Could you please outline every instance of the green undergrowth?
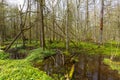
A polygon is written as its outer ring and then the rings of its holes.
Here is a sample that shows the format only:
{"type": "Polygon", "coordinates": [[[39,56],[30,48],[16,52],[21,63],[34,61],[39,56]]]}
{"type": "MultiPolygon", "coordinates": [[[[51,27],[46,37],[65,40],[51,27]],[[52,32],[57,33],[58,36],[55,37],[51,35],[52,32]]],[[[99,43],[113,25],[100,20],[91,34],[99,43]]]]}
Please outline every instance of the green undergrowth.
{"type": "Polygon", "coordinates": [[[0,80],[53,80],[51,77],[47,76],[45,72],[39,71],[38,69],[31,66],[30,63],[24,60],[0,60],[0,80]]]}
{"type": "Polygon", "coordinates": [[[44,59],[42,58],[55,54],[55,52],[51,50],[42,50],[42,48],[38,48],[30,51],[28,57],[26,59],[27,61],[32,62],[40,62],[44,59]]]}
{"type": "MultiPolygon", "coordinates": [[[[52,78],[50,78],[50,77],[46,75],[46,73],[41,71],[36,68],[34,68],[32,63],[43,63],[41,62],[45,59],[44,58],[55,54],[55,51],[51,50],[56,48],[59,49],[63,49],[63,53],[67,55],[71,53],[72,52],[67,52],[65,49],[65,43],[63,42],[59,42],[55,41],[57,42],[49,43],[47,44],[47,48],[49,49],[42,50],[42,48],[37,48],[36,46],[37,49],[30,50],[30,51],[26,49],[26,50],[22,48],[21,50],[21,43],[17,48],[20,50],[17,52],[25,54],[27,53],[28,54],[26,58],[25,59],[17,60],[8,60],[9,55],[4,52],[5,51],[0,51],[0,80],[52,80],[52,78]]],[[[105,44],[100,46],[99,48],[98,45],[99,44],[88,42],[78,42],[80,43],[73,42],[75,43],[70,43],[70,49],[68,50],[75,52],[94,55],[99,54],[111,55],[120,56],[120,47],[116,46],[116,43],[113,43],[111,46],[111,43],[105,43],[105,44]],[[75,44],[77,45],[74,45],[75,44]]],[[[116,62],[106,59],[103,61],[110,66],[113,70],[118,70],[120,74],[120,69],[119,65],[120,66],[119,62],[116,62]]],[[[36,45],[37,44],[29,45],[29,44],[26,46],[31,46],[31,47],[36,45]]],[[[75,60],[76,61],[77,61],[76,57],[75,60]]],[[[15,46],[13,46],[14,47],[15,49],[15,46]]]]}
{"type": "MultiPolygon", "coordinates": [[[[96,53],[100,54],[109,55],[113,55],[113,54],[117,56],[120,56],[120,47],[113,46],[109,43],[110,44],[106,43],[105,43],[99,47],[98,44],[94,43],[89,43],[91,42],[87,43],[89,42],[81,42],[80,44],[82,47],[84,51],[85,49],[87,53],[88,52],[90,54],[98,54],[96,53]]],[[[116,45],[118,44],[113,44],[116,45]]]]}
{"type": "MultiPolygon", "coordinates": [[[[69,50],[73,52],[81,53],[94,54],[92,55],[97,54],[109,55],[110,56],[111,55],[120,56],[120,47],[118,46],[118,42],[109,42],[105,43],[99,47],[100,46],[96,43],[90,42],[70,42],[69,48],[71,48],[69,50]]],[[[65,43],[61,41],[59,42],[55,42],[48,45],[47,46],[51,49],[56,48],[60,49],[64,49],[65,51],[65,43]]]]}
{"type": "Polygon", "coordinates": [[[0,50],[0,60],[3,60],[9,58],[9,54],[4,52],[5,51],[0,50]]]}
{"type": "Polygon", "coordinates": [[[104,59],[104,63],[108,65],[109,65],[112,70],[117,70],[120,75],[120,62],[113,61],[109,59],[104,59]]]}
{"type": "MultiPolygon", "coordinates": [[[[28,58],[27,56],[25,59],[16,60],[12,60],[8,59],[9,55],[3,51],[1,49],[0,54],[0,80],[53,80],[52,78],[48,76],[45,72],[41,71],[37,68],[33,67],[32,63],[30,62],[38,62],[43,60],[43,58],[51,55],[55,54],[53,51],[49,50],[44,50],[44,52],[41,48],[37,48],[39,49],[35,49],[30,51],[29,52],[28,58]]],[[[20,49],[22,50],[19,50],[20,53],[26,53],[26,50],[20,49]]]]}
{"type": "Polygon", "coordinates": [[[52,49],[57,48],[61,48],[59,49],[64,48],[65,48],[65,43],[61,41],[57,42],[59,41],[56,41],[52,43],[47,42],[47,47],[52,49]]]}

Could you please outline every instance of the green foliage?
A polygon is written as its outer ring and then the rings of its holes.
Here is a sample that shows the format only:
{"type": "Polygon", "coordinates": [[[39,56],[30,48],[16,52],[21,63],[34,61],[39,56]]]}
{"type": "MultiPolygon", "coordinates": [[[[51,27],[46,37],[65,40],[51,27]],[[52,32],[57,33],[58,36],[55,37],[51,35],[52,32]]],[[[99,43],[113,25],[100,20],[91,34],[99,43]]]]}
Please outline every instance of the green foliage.
{"type": "Polygon", "coordinates": [[[29,56],[25,59],[31,62],[33,62],[34,60],[34,62],[38,61],[42,61],[44,57],[45,57],[55,54],[53,51],[48,50],[44,50],[44,51],[40,48],[36,48],[38,49],[31,50],[29,56]]]}
{"type": "MultiPolygon", "coordinates": [[[[84,53],[92,55],[97,54],[109,55],[113,55],[113,54],[117,56],[120,56],[120,47],[118,46],[119,47],[116,46],[118,42],[113,42],[109,43],[111,42],[104,43],[104,45],[101,45],[99,48],[99,45],[95,43],[89,42],[75,42],[75,41],[73,42],[77,45],[74,45],[71,41],[69,47],[71,52],[72,51],[73,52],[84,53]]],[[[48,42],[47,46],[50,48],[55,49],[53,48],[65,49],[65,43],[63,42],[58,42],[56,41],[50,44],[48,42]]],[[[67,55],[70,53],[66,51],[62,52],[66,55],[67,55]]]]}
{"type": "MultiPolygon", "coordinates": [[[[117,56],[120,56],[120,48],[119,47],[117,48],[116,46],[111,46],[111,44],[110,43],[108,44],[108,43],[105,43],[104,45],[101,45],[99,48],[98,45],[94,43],[90,43],[90,42],[80,42],[78,46],[80,46],[81,48],[80,48],[81,49],[80,52],[83,52],[88,54],[92,54],[93,55],[93,54],[104,54],[104,55],[113,55],[113,54],[117,56]],[[82,46],[82,47],[81,46],[82,46]]],[[[116,45],[114,41],[114,45],[116,45]]]]}
{"type": "Polygon", "coordinates": [[[79,45],[84,47],[85,49],[89,49],[98,48],[98,45],[94,44],[96,43],[86,42],[80,42],[79,45]]]}
{"type": "Polygon", "coordinates": [[[48,43],[48,47],[53,49],[56,48],[65,48],[65,43],[63,42],[57,42],[56,40],[56,42],[49,44],[51,43],[48,43]]]}
{"type": "Polygon", "coordinates": [[[9,56],[9,54],[4,52],[5,51],[0,50],[0,59],[3,60],[8,58],[9,56]]]}
{"type": "Polygon", "coordinates": [[[20,42],[19,44],[15,45],[17,44],[12,45],[11,48],[22,48],[22,44],[20,42]]]}
{"type": "Polygon", "coordinates": [[[4,50],[6,48],[5,44],[4,46],[0,46],[0,49],[4,50]]]}
{"type": "Polygon", "coordinates": [[[24,61],[26,60],[0,60],[0,80],[53,80],[53,79],[46,75],[47,74],[43,72],[38,70],[39,69],[32,67],[29,63],[29,62],[24,61]]]}
{"type": "Polygon", "coordinates": [[[68,51],[64,51],[63,53],[64,55],[69,56],[70,54],[68,51]]]}
{"type": "MultiPolygon", "coordinates": [[[[1,59],[5,59],[9,56],[3,51],[0,51],[0,60],[1,58],[0,63],[0,80],[54,80],[45,74],[47,73],[38,70],[37,68],[32,67],[32,66],[29,61],[36,61],[34,62],[42,61],[45,56],[49,56],[55,53],[52,51],[45,50],[44,52],[41,48],[39,48],[37,49],[31,50],[29,55],[26,59],[22,60],[3,60],[1,59]]],[[[22,53],[26,53],[29,51],[22,49],[21,49],[17,52],[22,53]]]]}
{"type": "Polygon", "coordinates": [[[112,70],[117,70],[120,75],[120,62],[116,62],[109,59],[104,59],[104,63],[110,66],[112,70]]]}
{"type": "Polygon", "coordinates": [[[44,56],[45,57],[50,56],[54,54],[55,54],[55,52],[51,50],[44,50],[46,51],[42,51],[42,53],[44,56]]]}
{"type": "Polygon", "coordinates": [[[42,49],[40,48],[32,50],[31,50],[27,58],[26,59],[26,60],[31,62],[41,60],[44,58],[43,54],[40,53],[42,53],[42,49]]]}
{"type": "Polygon", "coordinates": [[[59,75],[57,74],[53,74],[54,79],[57,80],[65,80],[65,76],[64,76],[60,74],[59,75]]]}
{"type": "Polygon", "coordinates": [[[27,54],[28,52],[28,51],[24,49],[21,49],[17,52],[23,54],[27,54]]]}

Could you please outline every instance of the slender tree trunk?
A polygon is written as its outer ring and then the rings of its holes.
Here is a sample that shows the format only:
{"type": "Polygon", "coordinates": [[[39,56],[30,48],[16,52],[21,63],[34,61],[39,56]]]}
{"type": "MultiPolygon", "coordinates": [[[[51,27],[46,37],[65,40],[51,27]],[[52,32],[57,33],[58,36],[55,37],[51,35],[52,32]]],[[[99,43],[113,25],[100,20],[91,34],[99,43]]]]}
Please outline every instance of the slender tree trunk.
{"type": "Polygon", "coordinates": [[[102,44],[103,40],[103,20],[104,8],[104,0],[101,0],[101,11],[100,15],[101,13],[100,20],[100,44],[102,44]]]}
{"type": "Polygon", "coordinates": [[[1,45],[3,46],[4,45],[4,41],[5,35],[4,36],[5,31],[4,33],[5,29],[4,31],[5,27],[5,24],[4,15],[4,0],[2,0],[1,4],[2,8],[1,6],[1,14],[2,12],[1,16],[1,20],[2,18],[1,23],[1,24],[0,37],[1,35],[0,40],[1,41],[0,44],[1,45]]]}
{"type": "MultiPolygon", "coordinates": [[[[39,22],[40,20],[39,9],[40,11],[39,7],[40,9],[39,5],[40,7],[39,2],[37,2],[36,7],[37,7],[37,11],[36,22],[36,42],[38,42],[39,36],[39,30],[38,32],[39,28],[40,23],[39,22]]],[[[41,40],[41,39],[40,38],[40,40],[41,40]]]]}
{"type": "MultiPolygon", "coordinates": [[[[100,47],[103,42],[103,20],[104,8],[104,0],[101,0],[101,11],[100,24],[100,43],[99,45],[100,47]]],[[[100,53],[99,57],[99,61],[98,70],[98,80],[101,80],[101,61],[102,55],[100,53]]]]}
{"type": "Polygon", "coordinates": [[[80,38],[80,34],[79,36],[80,32],[79,28],[80,26],[80,22],[79,24],[80,18],[80,9],[79,11],[80,7],[79,9],[81,0],[77,1],[79,0],[76,0],[77,8],[77,21],[76,28],[77,26],[76,31],[76,36],[79,38],[75,38],[78,40],[75,40],[79,42],[80,38]]]}
{"type": "MultiPolygon", "coordinates": [[[[29,26],[31,26],[31,0],[28,0],[28,4],[29,12],[29,26]]],[[[29,42],[31,45],[31,35],[32,37],[31,32],[32,30],[30,28],[29,35],[29,42]]]]}
{"type": "Polygon", "coordinates": [[[20,12],[19,10],[20,18],[20,29],[22,33],[21,32],[22,37],[22,41],[23,47],[24,48],[26,47],[25,43],[26,44],[25,40],[26,42],[25,33],[23,31],[24,27],[25,28],[27,16],[28,11],[29,7],[27,6],[26,12],[24,17],[26,18],[23,18],[23,12],[22,12],[25,5],[25,0],[24,3],[22,7],[20,5],[20,12]]]}
{"type": "Polygon", "coordinates": [[[56,31],[55,24],[55,11],[54,4],[54,0],[50,1],[52,2],[52,6],[51,4],[52,10],[52,24],[53,28],[52,37],[53,39],[51,40],[55,41],[55,35],[54,31],[56,31]]]}
{"type": "Polygon", "coordinates": [[[93,37],[94,35],[93,39],[94,37],[94,42],[98,41],[96,39],[96,26],[97,28],[96,23],[96,0],[94,0],[94,32],[93,37]]]}
{"type": "Polygon", "coordinates": [[[25,36],[23,30],[22,32],[24,25],[23,27],[23,22],[22,18],[23,20],[22,13],[21,11],[20,14],[20,29],[22,33],[21,32],[22,36],[21,34],[22,38],[23,47],[25,47],[25,36]]]}
{"type": "Polygon", "coordinates": [[[86,0],[86,12],[85,16],[86,18],[84,31],[84,40],[87,40],[88,36],[88,29],[89,17],[88,4],[88,0],[86,0]]]}
{"type": "Polygon", "coordinates": [[[40,26],[41,24],[40,29],[41,27],[40,32],[40,38],[41,36],[40,41],[40,45],[43,49],[44,51],[45,47],[45,39],[44,26],[44,16],[43,12],[44,8],[44,0],[40,0],[40,26]]]}
{"type": "Polygon", "coordinates": [[[66,24],[66,51],[69,51],[69,38],[68,35],[69,37],[68,27],[70,27],[69,24],[69,0],[67,0],[67,11],[66,24]]]}
{"type": "MultiPolygon", "coordinates": [[[[120,41],[120,0],[118,0],[117,6],[118,8],[118,15],[117,19],[118,31],[118,35],[119,33],[118,37],[118,41],[120,41]]],[[[119,45],[120,45],[120,44],[119,43],[119,45]]]]}
{"type": "Polygon", "coordinates": [[[89,21],[89,17],[88,4],[88,0],[86,0],[86,36],[85,36],[87,40],[88,36],[88,27],[89,23],[88,25],[89,21]]]}

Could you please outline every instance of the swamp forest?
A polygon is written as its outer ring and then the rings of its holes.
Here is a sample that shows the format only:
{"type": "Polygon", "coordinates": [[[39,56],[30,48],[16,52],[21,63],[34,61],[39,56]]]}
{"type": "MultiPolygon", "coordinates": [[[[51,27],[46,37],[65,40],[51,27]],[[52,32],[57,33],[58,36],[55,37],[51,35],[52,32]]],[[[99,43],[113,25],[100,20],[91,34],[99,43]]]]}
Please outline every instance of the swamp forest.
{"type": "Polygon", "coordinates": [[[0,80],[120,80],[120,0],[0,0],[0,80]]]}

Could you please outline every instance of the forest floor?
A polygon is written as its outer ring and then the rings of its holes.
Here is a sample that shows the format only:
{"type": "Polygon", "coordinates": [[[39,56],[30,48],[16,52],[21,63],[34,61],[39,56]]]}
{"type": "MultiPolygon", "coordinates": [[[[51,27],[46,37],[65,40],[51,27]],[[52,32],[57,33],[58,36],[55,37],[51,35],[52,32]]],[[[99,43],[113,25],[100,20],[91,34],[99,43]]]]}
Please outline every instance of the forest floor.
{"type": "Polygon", "coordinates": [[[33,42],[33,45],[27,44],[25,49],[22,48],[21,43],[16,45],[16,44],[12,46],[10,50],[7,51],[9,52],[5,52],[2,50],[0,50],[0,80],[22,80],[20,79],[29,80],[68,80],[64,78],[68,78],[72,80],[88,80],[86,79],[92,80],[96,80],[99,78],[102,80],[119,80],[120,78],[120,45],[116,43],[119,43],[117,42],[110,42],[106,43],[99,47],[98,48],[98,44],[90,42],[84,42],[74,43],[70,43],[70,49],[68,53],[65,49],[65,45],[63,42],[59,42],[57,41],[53,43],[51,43],[47,42],[47,49],[46,49],[43,51],[40,47],[39,49],[39,45],[33,42]]]}

